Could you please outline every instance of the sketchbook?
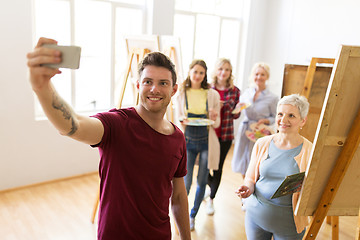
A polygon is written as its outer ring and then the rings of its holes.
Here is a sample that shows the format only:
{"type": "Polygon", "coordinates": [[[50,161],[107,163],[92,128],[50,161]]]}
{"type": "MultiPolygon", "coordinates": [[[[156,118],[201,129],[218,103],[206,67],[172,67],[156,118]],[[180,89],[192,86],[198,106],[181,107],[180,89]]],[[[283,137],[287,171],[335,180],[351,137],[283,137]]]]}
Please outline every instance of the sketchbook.
{"type": "Polygon", "coordinates": [[[297,192],[301,190],[302,184],[305,176],[305,172],[301,172],[299,173],[287,176],[275,192],[272,196],[271,199],[277,198],[297,192]]]}

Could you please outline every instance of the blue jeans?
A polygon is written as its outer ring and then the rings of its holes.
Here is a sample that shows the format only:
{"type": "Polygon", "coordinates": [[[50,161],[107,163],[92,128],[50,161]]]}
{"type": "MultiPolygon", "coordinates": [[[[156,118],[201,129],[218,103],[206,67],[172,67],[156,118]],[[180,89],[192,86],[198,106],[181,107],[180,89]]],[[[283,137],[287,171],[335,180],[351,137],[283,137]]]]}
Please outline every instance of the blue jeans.
{"type": "Polygon", "coordinates": [[[204,197],[208,174],[209,172],[207,165],[208,165],[208,145],[207,128],[200,129],[204,127],[190,127],[188,126],[185,131],[187,152],[187,174],[184,178],[187,194],[189,194],[191,185],[192,185],[193,171],[197,155],[199,154],[199,165],[197,177],[197,186],[193,208],[191,209],[190,216],[191,218],[195,218],[204,197]]]}

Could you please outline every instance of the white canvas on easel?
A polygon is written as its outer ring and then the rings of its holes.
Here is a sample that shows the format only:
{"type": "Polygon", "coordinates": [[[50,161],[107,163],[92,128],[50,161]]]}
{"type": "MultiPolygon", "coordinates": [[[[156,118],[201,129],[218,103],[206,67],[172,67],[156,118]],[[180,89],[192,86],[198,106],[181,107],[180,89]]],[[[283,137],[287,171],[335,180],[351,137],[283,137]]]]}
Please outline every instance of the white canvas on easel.
{"type": "Polygon", "coordinates": [[[123,74],[125,75],[121,82],[120,86],[117,86],[116,88],[120,94],[116,96],[114,101],[118,103],[118,107],[123,106],[123,97],[126,101],[125,105],[136,104],[137,99],[136,81],[138,80],[138,76],[137,72],[138,64],[141,60],[143,53],[142,52],[146,49],[145,53],[151,52],[155,52],[160,50],[159,45],[159,37],[156,35],[133,35],[129,36],[124,36],[124,41],[126,45],[127,55],[127,65],[123,67],[125,70],[123,74]],[[131,84],[127,84],[129,79],[131,84]],[[133,56],[135,52],[135,57],[133,56]]]}
{"type": "MultiPolygon", "coordinates": [[[[151,52],[156,52],[160,51],[159,39],[159,35],[133,35],[129,36],[125,36],[124,38],[126,45],[127,52],[129,58],[129,55],[133,49],[147,49],[151,52]]],[[[137,66],[135,61],[133,61],[133,65],[131,67],[131,77],[137,77],[136,74],[137,70],[137,66]]]]}
{"type": "MultiPolygon", "coordinates": [[[[175,36],[169,35],[164,35],[159,38],[161,52],[168,56],[170,59],[174,64],[176,69],[177,79],[177,84],[180,85],[184,81],[182,63],[182,59],[180,42],[180,38],[175,36]]],[[[166,118],[171,121],[175,123],[178,122],[174,113],[175,111],[174,106],[172,100],[168,107],[166,114],[166,118]]]]}
{"type": "Polygon", "coordinates": [[[155,52],[160,50],[159,41],[159,36],[157,35],[132,35],[128,36],[125,36],[124,38],[126,42],[128,53],[133,48],[137,48],[148,49],[152,52],[155,52]]]}
{"type": "Polygon", "coordinates": [[[184,79],[182,61],[182,54],[181,49],[180,38],[175,36],[169,35],[162,35],[164,36],[160,36],[159,40],[160,46],[160,51],[166,54],[171,48],[174,48],[175,52],[175,56],[169,56],[175,65],[176,66],[177,76],[177,80],[178,84],[182,83],[184,79]]]}

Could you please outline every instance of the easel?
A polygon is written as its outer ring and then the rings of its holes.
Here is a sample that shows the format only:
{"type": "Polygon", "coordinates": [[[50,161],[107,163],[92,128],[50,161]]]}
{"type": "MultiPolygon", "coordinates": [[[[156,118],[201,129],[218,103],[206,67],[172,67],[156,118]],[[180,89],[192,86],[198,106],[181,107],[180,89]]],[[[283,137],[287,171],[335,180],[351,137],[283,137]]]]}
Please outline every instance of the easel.
{"type": "Polygon", "coordinates": [[[312,58],[306,74],[304,86],[302,90],[301,95],[306,96],[304,97],[309,98],[310,92],[313,82],[316,69],[316,64],[319,63],[323,63],[334,64],[335,60],[336,59],[330,58],[312,58]]]}
{"type": "MultiPolygon", "coordinates": [[[[176,74],[178,77],[177,67],[178,65],[176,57],[176,52],[174,47],[169,47],[164,50],[164,54],[168,56],[173,62],[175,66],[176,70],[176,74]]],[[[166,112],[167,118],[169,121],[174,122],[174,117],[173,104],[171,99],[169,106],[168,107],[168,111],[166,112]]]]}
{"type": "MultiPolygon", "coordinates": [[[[338,158],[335,166],[330,176],[317,208],[311,222],[310,226],[307,230],[304,238],[305,240],[312,239],[316,239],[316,237],[324,219],[327,214],[330,207],[333,201],[341,183],[360,143],[360,108],[354,121],[339,157],[338,158]]],[[[334,221],[338,222],[338,215],[337,220],[332,217],[331,221],[336,220],[334,221]]],[[[359,240],[359,233],[357,237],[359,240]]],[[[360,214],[359,216],[359,222],[360,220],[360,214]]],[[[338,234],[338,229],[336,231],[338,234]]]]}
{"type": "MultiPolygon", "coordinates": [[[[120,93],[120,97],[118,105],[118,108],[121,108],[124,95],[127,83],[128,78],[131,71],[132,62],[133,62],[134,55],[136,56],[136,60],[137,66],[147,53],[151,53],[149,49],[134,48],[132,48],[129,54],[127,66],[127,71],[124,77],[124,79],[120,93]]],[[[136,103],[134,104],[137,104],[139,100],[138,98],[139,98],[136,88],[134,88],[134,96],[136,96],[136,103]]]]}
{"type": "Polygon", "coordinates": [[[359,215],[358,226],[357,227],[355,239],[358,240],[360,240],[360,209],[359,211],[359,215]]]}
{"type": "MultiPolygon", "coordinates": [[[[336,59],[330,58],[312,58],[306,74],[305,81],[303,89],[301,93],[301,95],[305,96],[307,99],[309,98],[311,89],[313,82],[316,69],[316,64],[321,63],[334,64],[335,60],[336,59]]],[[[326,223],[332,226],[332,240],[336,240],[339,239],[339,216],[327,216],[326,219],[326,223]]]]}
{"type": "MultiPolygon", "coordinates": [[[[321,63],[334,64],[335,60],[336,59],[330,58],[312,58],[306,74],[305,81],[303,89],[301,93],[301,95],[305,96],[307,99],[309,98],[311,89],[313,82],[316,69],[316,64],[321,63]]],[[[326,223],[332,226],[332,240],[336,240],[339,239],[339,216],[327,216],[326,219],[326,223]]]]}
{"type": "MultiPolygon", "coordinates": [[[[137,66],[143,58],[144,58],[147,53],[151,53],[149,49],[136,48],[132,48],[128,55],[128,60],[127,64],[126,73],[124,77],[124,80],[121,88],[120,97],[118,105],[119,110],[122,106],[122,103],[125,92],[126,87],[129,75],[131,71],[132,64],[134,56],[136,56],[136,60],[137,66]]],[[[99,189],[93,209],[91,220],[92,223],[94,223],[95,218],[99,203],[100,193],[100,189],[99,189]]],[[[136,96],[136,99],[135,104],[137,104],[139,100],[139,96],[137,91],[136,88],[133,88],[134,92],[134,96],[136,96]]]]}
{"type": "Polygon", "coordinates": [[[309,66],[303,65],[285,64],[284,73],[282,92],[282,96],[284,96],[296,93],[307,96],[310,106],[309,112],[307,118],[307,122],[300,132],[300,134],[312,142],[313,142],[320,117],[321,111],[326,94],[326,90],[329,84],[329,82],[333,66],[329,63],[328,66],[316,66],[317,63],[323,63],[334,62],[334,59],[313,58],[309,66]]]}
{"type": "MultiPolygon", "coordinates": [[[[306,71],[306,76],[302,75],[303,69],[298,66],[294,65],[286,65],[285,69],[284,80],[285,80],[285,76],[288,77],[292,76],[290,79],[285,82],[288,84],[292,82],[293,86],[286,86],[287,88],[283,89],[283,95],[287,95],[290,94],[289,89],[303,95],[309,99],[310,103],[309,117],[317,119],[312,119],[312,121],[317,123],[320,115],[321,109],[318,103],[314,102],[314,100],[323,102],[322,96],[319,93],[319,81],[324,81],[326,84],[326,74],[325,68],[317,69],[316,65],[320,63],[334,64],[335,59],[329,58],[312,58],[311,62],[306,71]],[[299,79],[301,79],[301,76],[304,76],[305,82],[304,80],[302,89],[295,87],[300,85],[299,79]],[[312,88],[315,79],[316,89],[312,89],[312,88]],[[317,95],[312,95],[313,91],[317,92],[317,95]],[[314,79],[316,71],[317,77],[315,78],[314,79]],[[294,81],[290,81],[292,77],[294,81]],[[297,77],[293,76],[296,73],[297,77]],[[295,68],[297,69],[295,72],[295,68]],[[312,97],[317,96],[314,98],[312,97]]],[[[331,225],[332,231],[332,239],[335,240],[339,239],[339,216],[327,216],[326,221],[327,224],[331,225]]],[[[315,135],[315,130],[314,126],[306,126],[305,124],[305,128],[300,133],[312,141],[315,135]]],[[[327,81],[330,77],[329,75],[327,81]]],[[[325,94],[326,89],[324,89],[325,94]]]]}
{"type": "MultiPolygon", "coordinates": [[[[173,62],[175,66],[176,70],[176,74],[178,77],[178,73],[177,69],[178,64],[176,58],[176,52],[174,47],[168,47],[170,48],[166,48],[163,53],[169,57],[173,62]]],[[[171,99],[169,106],[168,107],[168,111],[166,112],[167,118],[169,121],[174,122],[174,118],[173,103],[171,99]]],[[[174,226],[176,234],[179,235],[179,231],[176,223],[174,220],[174,226]]]]}
{"type": "Polygon", "coordinates": [[[176,57],[176,52],[175,47],[169,47],[164,50],[164,54],[168,56],[173,62],[175,66],[178,66],[178,63],[176,57]]]}
{"type": "MultiPolygon", "coordinates": [[[[338,239],[338,216],[350,215],[355,216],[359,214],[359,195],[360,187],[359,182],[358,167],[360,163],[359,153],[360,135],[360,102],[357,97],[360,87],[359,81],[360,71],[358,67],[360,62],[360,47],[354,46],[342,46],[338,59],[335,62],[326,95],[314,141],[314,147],[306,174],[308,174],[304,182],[296,210],[296,214],[306,216],[313,216],[311,223],[305,234],[304,239],[315,239],[326,215],[331,215],[331,222],[333,226],[333,239],[338,239]]],[[[359,232],[360,218],[356,239],[360,239],[359,232]]]]}

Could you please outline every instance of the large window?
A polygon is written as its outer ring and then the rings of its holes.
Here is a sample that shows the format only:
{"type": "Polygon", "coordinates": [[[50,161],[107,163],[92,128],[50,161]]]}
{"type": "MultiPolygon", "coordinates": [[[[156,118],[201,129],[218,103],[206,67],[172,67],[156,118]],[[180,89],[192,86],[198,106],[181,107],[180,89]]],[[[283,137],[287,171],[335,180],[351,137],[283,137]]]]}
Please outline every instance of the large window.
{"type": "Polygon", "coordinates": [[[221,57],[230,58],[234,69],[235,74],[239,60],[240,38],[243,2],[242,0],[176,0],[174,23],[174,35],[179,36],[181,41],[184,71],[184,75],[187,76],[188,67],[193,59],[203,59],[207,63],[209,70],[212,70],[217,59],[221,57]]]}
{"type": "MultiPolygon", "coordinates": [[[[82,47],[82,53],[79,70],[62,69],[62,74],[54,77],[53,81],[61,96],[75,108],[77,112],[96,112],[108,109],[117,105],[124,73],[127,63],[127,51],[124,36],[145,34],[146,30],[146,0],[34,0],[34,20],[35,34],[34,43],[41,36],[57,39],[60,45],[77,45],[82,47]]],[[[222,57],[230,58],[236,75],[239,58],[243,0],[175,0],[174,35],[179,36],[181,40],[183,75],[186,76],[190,62],[195,58],[204,59],[211,71],[217,58],[222,57]]],[[[123,106],[127,106],[133,104],[133,96],[127,96],[132,91],[126,91],[123,106]]],[[[42,114],[41,108],[37,104],[36,109],[37,116],[42,114]]]]}
{"type": "MultiPolygon", "coordinates": [[[[35,36],[35,42],[40,36],[56,39],[60,45],[77,45],[82,47],[80,66],[79,70],[74,70],[62,69],[62,74],[54,77],[53,81],[60,95],[68,102],[79,112],[87,112],[105,110],[116,106],[118,97],[114,89],[121,85],[123,72],[125,69],[127,58],[127,52],[125,42],[123,38],[127,35],[136,35],[144,33],[145,0],[34,0],[35,36]]],[[[36,111],[38,116],[42,114],[40,106],[36,106],[36,111]]]]}

